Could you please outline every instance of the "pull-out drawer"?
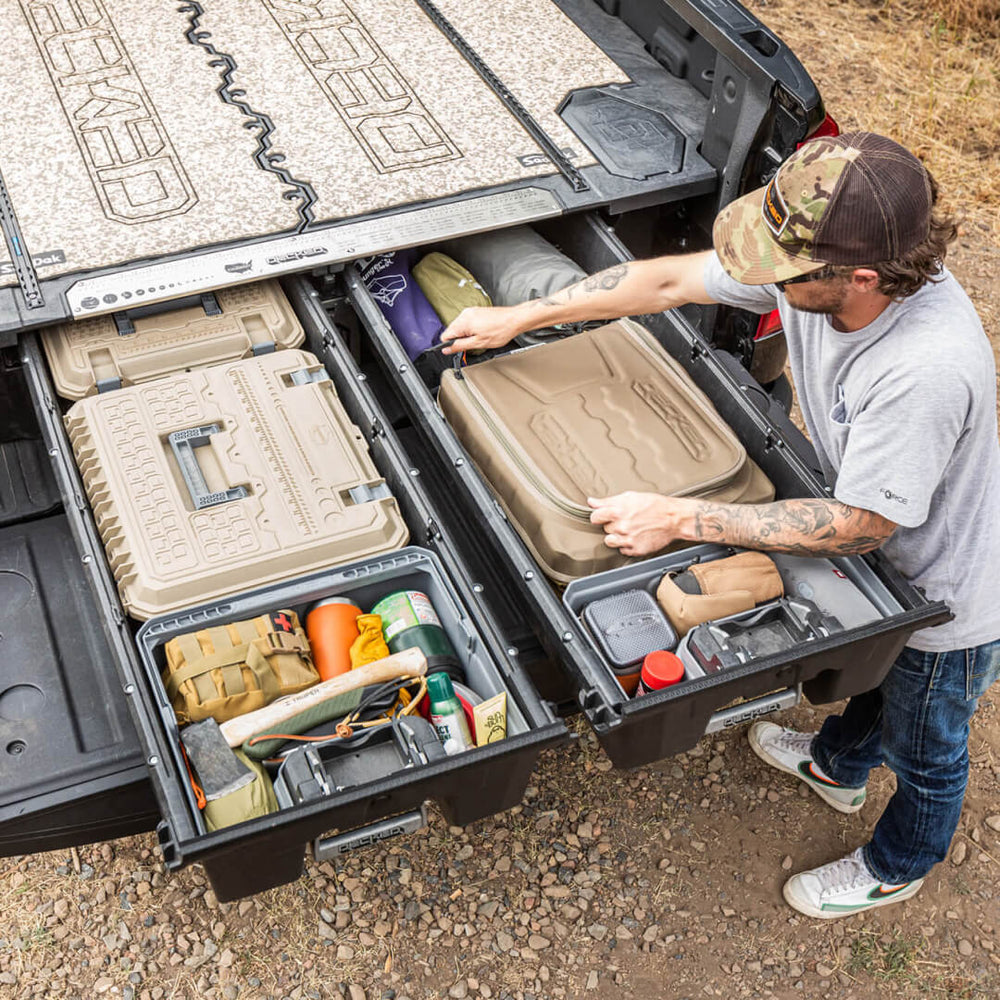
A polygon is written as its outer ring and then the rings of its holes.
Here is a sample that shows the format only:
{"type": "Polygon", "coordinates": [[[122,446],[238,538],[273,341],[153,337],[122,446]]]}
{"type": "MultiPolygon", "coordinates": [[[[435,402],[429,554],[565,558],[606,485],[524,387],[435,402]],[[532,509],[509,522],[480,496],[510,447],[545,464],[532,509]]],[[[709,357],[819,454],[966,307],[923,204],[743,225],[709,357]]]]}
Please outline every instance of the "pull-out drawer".
{"type": "MultiPolygon", "coordinates": [[[[94,658],[99,675],[92,686],[104,693],[87,701],[89,724],[134,725],[142,755],[133,751],[131,777],[140,783],[144,762],[162,820],[158,829],[167,865],[174,868],[195,861],[203,862],[220,900],[231,899],[295,879],[301,872],[308,843],[325,853],[334,850],[328,835],[355,832],[333,844],[358,844],[412,828],[428,800],[436,800],[450,821],[463,824],[510,807],[520,801],[540,751],[567,738],[564,726],[540,698],[517,660],[509,656],[499,628],[460,557],[442,517],[364,377],[337,336],[314,291],[303,279],[292,279],[286,290],[307,337],[305,347],[320,360],[333,388],[397,505],[409,535],[409,547],[343,561],[268,583],[256,590],[216,596],[141,624],[125,615],[98,528],[62,419],[67,403],[57,397],[36,335],[26,335],[21,347],[24,369],[66,509],[63,563],[71,563],[81,602],[82,629],[106,638],[106,651],[94,658]],[[376,770],[307,802],[280,807],[276,812],[209,832],[198,807],[180,745],[177,720],[161,681],[165,643],[174,636],[290,607],[303,617],[312,604],[332,595],[348,597],[367,610],[388,591],[415,590],[428,595],[459,658],[468,689],[480,698],[506,693],[507,738],[440,759],[438,754],[412,760],[398,770],[376,770]]],[[[42,728],[80,724],[72,707],[61,716],[41,716],[42,728]]],[[[39,573],[63,574],[66,570],[41,553],[39,573]]],[[[14,833],[9,848],[23,852],[33,847],[14,833]]],[[[94,837],[127,831],[111,827],[94,824],[94,837]]],[[[149,809],[132,829],[149,828],[149,809]]],[[[322,430],[303,426],[303,436],[322,430]]],[[[49,846],[64,843],[57,832],[49,846]]]]}

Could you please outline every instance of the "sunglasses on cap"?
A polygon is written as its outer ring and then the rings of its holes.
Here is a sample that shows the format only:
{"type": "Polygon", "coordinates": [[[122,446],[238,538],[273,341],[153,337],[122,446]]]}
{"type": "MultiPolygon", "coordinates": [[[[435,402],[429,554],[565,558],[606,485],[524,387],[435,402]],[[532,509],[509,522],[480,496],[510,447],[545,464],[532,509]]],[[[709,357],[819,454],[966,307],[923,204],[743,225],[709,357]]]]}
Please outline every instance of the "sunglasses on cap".
{"type": "Polygon", "coordinates": [[[785,287],[789,285],[804,283],[831,278],[835,276],[835,271],[831,266],[827,265],[820,270],[811,272],[781,281],[774,282],[775,287],[780,291],[784,291],[785,287]]]}

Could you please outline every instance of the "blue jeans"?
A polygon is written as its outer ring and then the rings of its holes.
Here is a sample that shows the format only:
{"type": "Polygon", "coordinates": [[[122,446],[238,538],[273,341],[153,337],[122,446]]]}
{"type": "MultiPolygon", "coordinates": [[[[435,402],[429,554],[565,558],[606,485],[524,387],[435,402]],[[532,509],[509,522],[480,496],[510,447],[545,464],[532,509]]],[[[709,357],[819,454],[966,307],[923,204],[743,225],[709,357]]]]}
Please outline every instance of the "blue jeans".
{"type": "Polygon", "coordinates": [[[865,786],[871,769],[884,763],[897,775],[897,789],[877,823],[873,836],[864,849],[865,862],[876,877],[887,884],[902,884],[925,876],[936,863],[944,859],[959,821],[967,782],[969,721],[981,697],[1000,674],[1000,640],[973,648],[937,653],[904,648],[879,688],[851,699],[842,715],[827,717],[812,746],[813,757],[826,774],[847,787],[865,786]]]}

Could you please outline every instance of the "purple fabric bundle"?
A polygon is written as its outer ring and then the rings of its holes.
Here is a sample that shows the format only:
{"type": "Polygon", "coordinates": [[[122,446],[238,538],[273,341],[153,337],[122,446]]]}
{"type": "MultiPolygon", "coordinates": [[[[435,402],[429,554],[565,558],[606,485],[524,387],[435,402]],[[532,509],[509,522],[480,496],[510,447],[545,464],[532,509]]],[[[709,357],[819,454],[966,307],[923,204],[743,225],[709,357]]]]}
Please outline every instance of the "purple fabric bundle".
{"type": "Polygon", "coordinates": [[[412,361],[424,351],[437,344],[444,325],[410,273],[417,255],[414,250],[404,249],[359,261],[362,279],[412,361]]]}

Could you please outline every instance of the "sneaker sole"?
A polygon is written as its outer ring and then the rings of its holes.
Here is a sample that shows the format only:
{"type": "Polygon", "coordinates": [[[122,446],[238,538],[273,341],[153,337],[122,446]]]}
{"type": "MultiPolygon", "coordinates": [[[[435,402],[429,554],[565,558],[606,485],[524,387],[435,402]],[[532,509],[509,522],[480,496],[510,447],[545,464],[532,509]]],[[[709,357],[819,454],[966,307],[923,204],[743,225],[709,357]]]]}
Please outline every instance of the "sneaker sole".
{"type": "Polygon", "coordinates": [[[797,778],[814,791],[821,799],[838,812],[846,814],[858,813],[864,804],[864,799],[857,804],[844,803],[830,796],[822,786],[807,779],[797,770],[784,764],[770,755],[758,740],[756,728],[752,726],[748,734],[748,741],[751,747],[758,757],[774,768],[797,778]]]}
{"type": "Polygon", "coordinates": [[[796,895],[796,876],[794,876],[783,885],[782,895],[788,905],[802,914],[818,919],[827,920],[844,918],[876,908],[904,901],[915,895],[920,890],[924,879],[917,880],[890,896],[845,909],[820,909],[808,901],[796,895]]]}

